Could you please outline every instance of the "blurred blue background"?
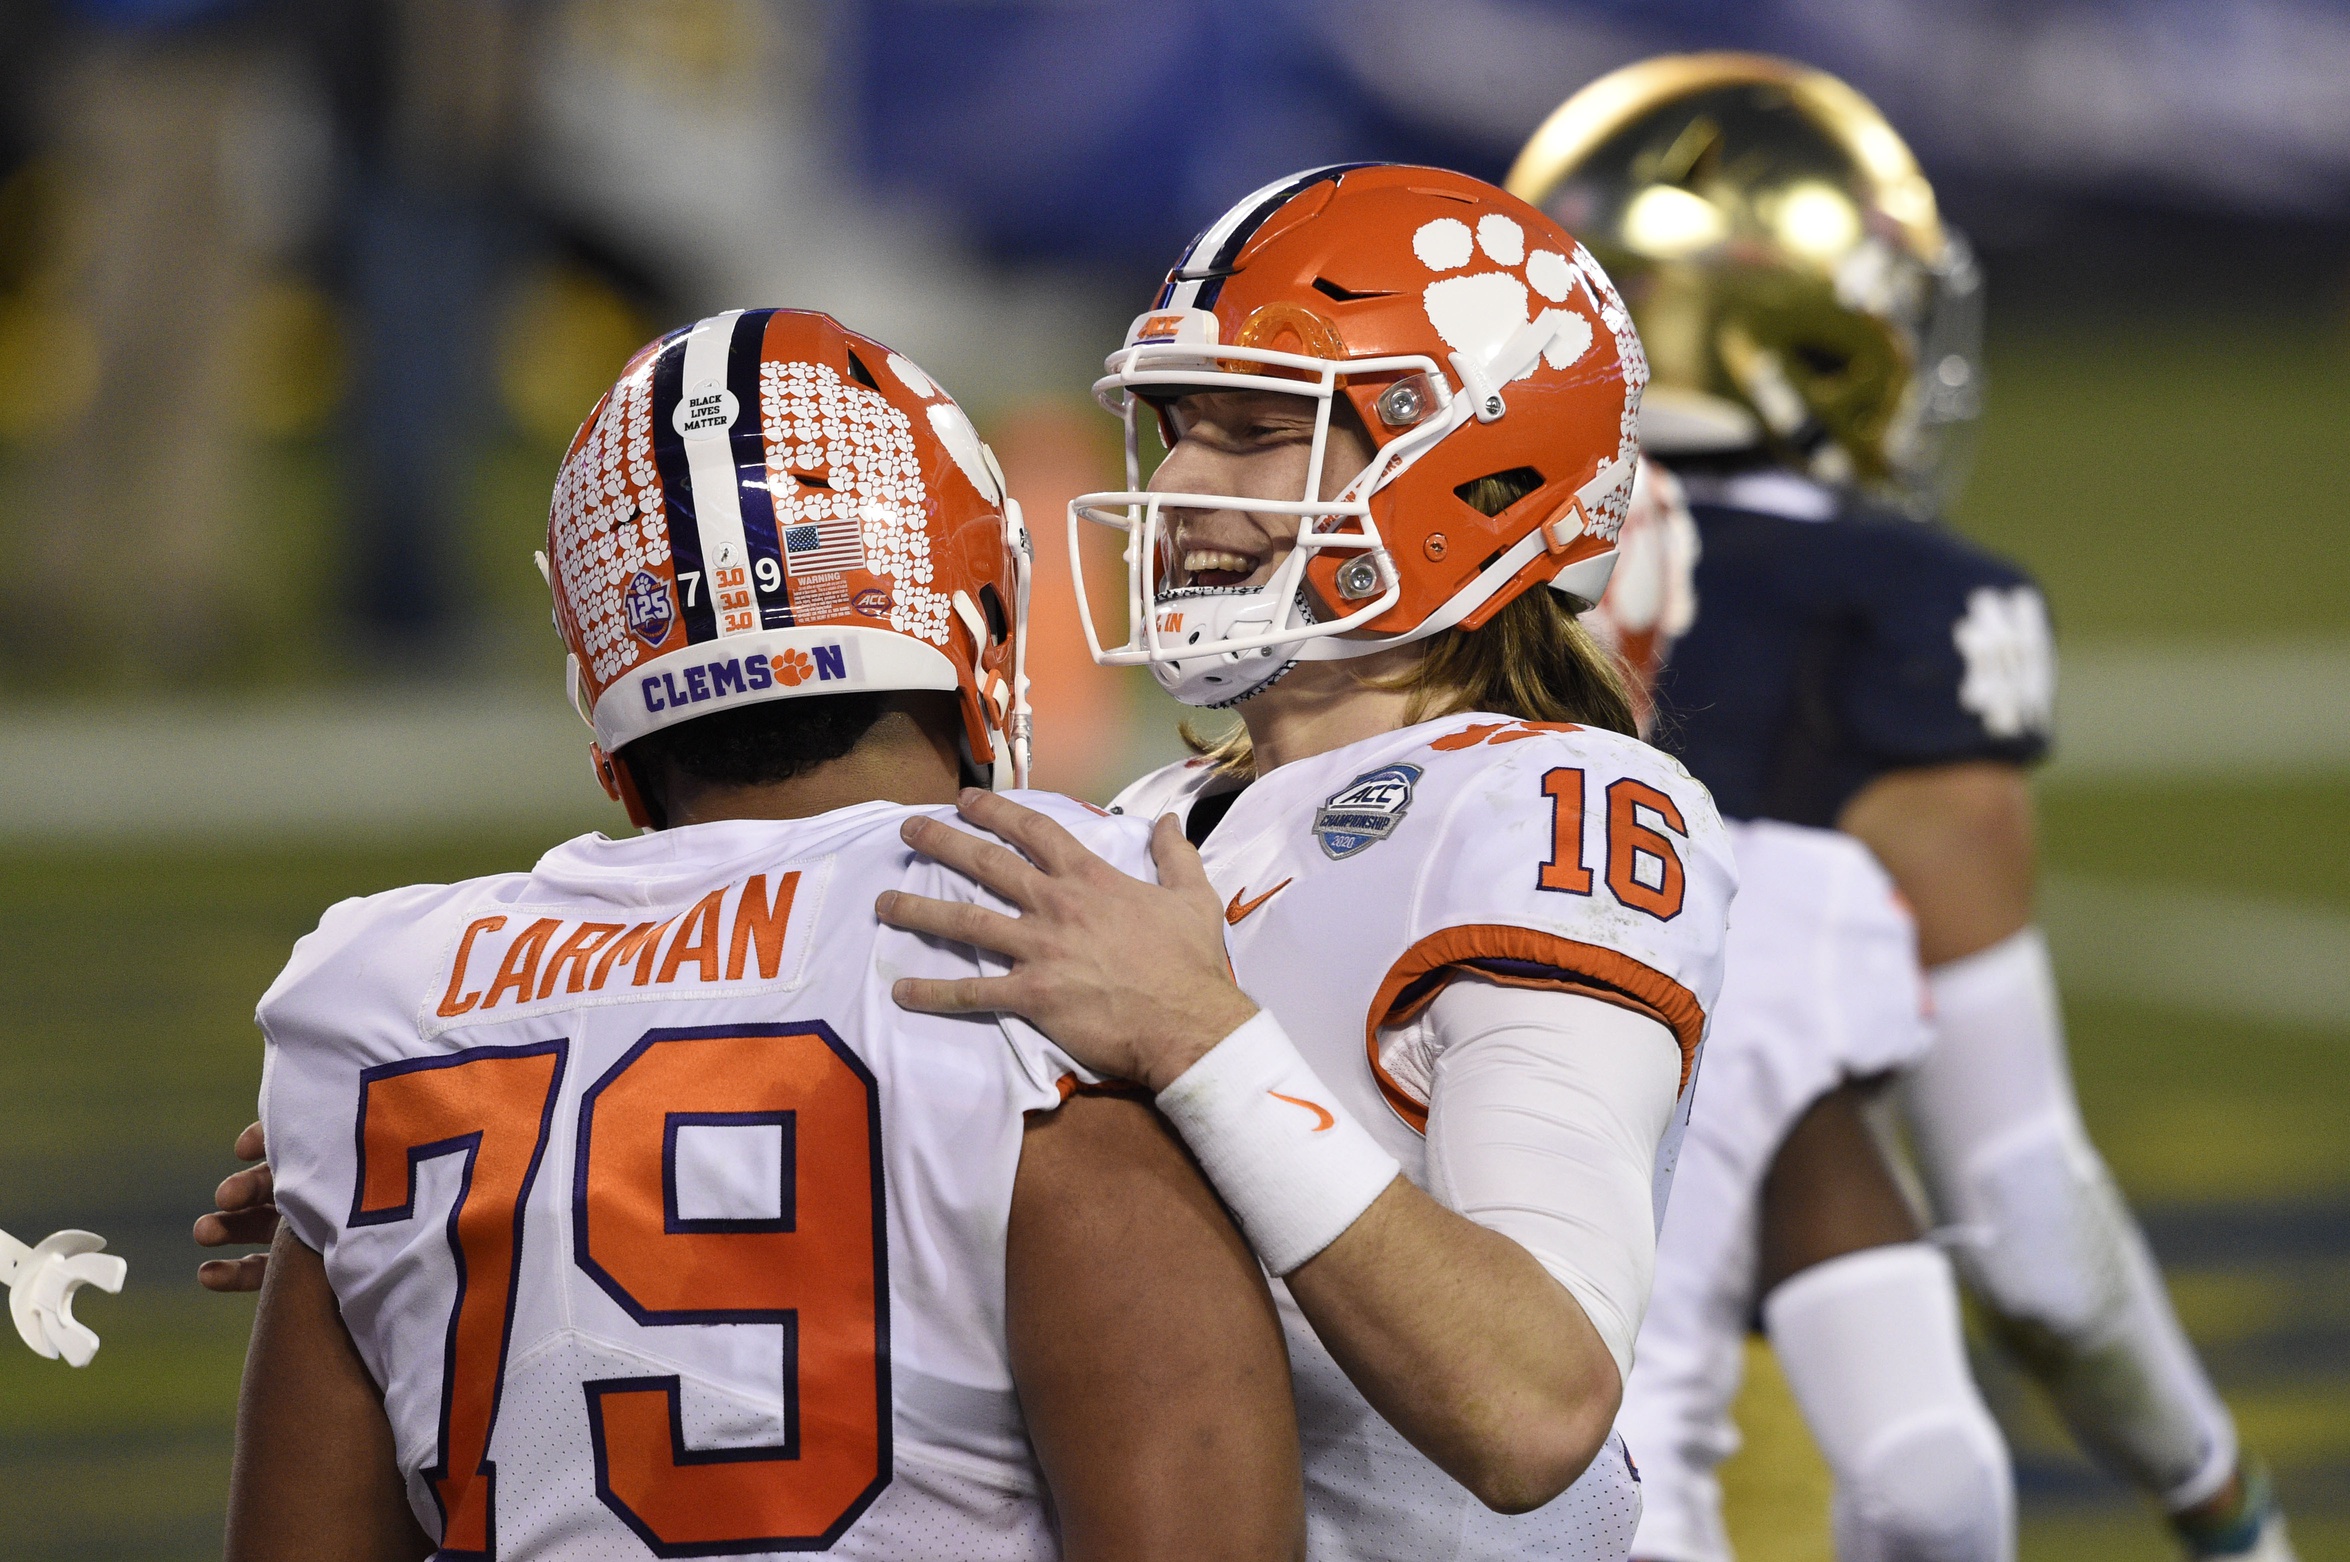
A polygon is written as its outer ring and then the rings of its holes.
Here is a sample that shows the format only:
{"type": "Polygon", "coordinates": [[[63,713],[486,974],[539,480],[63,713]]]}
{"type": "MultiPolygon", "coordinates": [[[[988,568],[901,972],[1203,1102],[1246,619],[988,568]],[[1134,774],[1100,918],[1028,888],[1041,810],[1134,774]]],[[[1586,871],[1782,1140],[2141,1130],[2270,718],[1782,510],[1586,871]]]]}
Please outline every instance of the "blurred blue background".
{"type": "MultiPolygon", "coordinates": [[[[2275,1462],[2305,1557],[2350,1559],[2350,504],[2350,5],[2299,0],[1647,0],[1647,4],[1251,0],[18,0],[0,10],[0,1170],[0,1224],[22,1236],[91,1225],[132,1257],[130,1289],[86,1304],[108,1345],[84,1374],[0,1348],[0,1551],[19,1559],[215,1556],[246,1304],[199,1294],[184,1233],[250,1113],[259,1055],[251,1004],[324,904],[395,883],[514,867],[572,831],[624,826],[590,781],[531,552],[564,441],[631,349],[663,327],[736,304],[817,306],[903,349],[958,393],[1000,453],[1043,545],[1035,635],[1041,779],[1095,797],[1173,749],[1173,710],[1146,684],[1092,668],[1069,613],[1062,505],[1115,473],[1115,434],[1084,388],[1183,240],[1250,188],[1294,167],[1365,156],[1433,161],[1495,178],[1550,107],[1599,72],[1661,49],[1739,47],[1790,53],[1843,74],[1903,127],[1990,276],[1989,402],[1976,474],[1955,521],[2040,573],[2064,641],[2058,756],[2042,780],[2048,901],[2086,1109],[2251,1440],[2275,1462]]],[[[2028,1558],[2164,1555],[2157,1524],[2071,1450],[2032,1393],[1984,1355],[2022,1464],[2028,1558]]],[[[1824,1477],[1765,1361],[1730,1478],[1744,1556],[1825,1558],[1824,1477]]]]}
{"type": "Polygon", "coordinates": [[[1530,3],[1526,0],[1455,0],[1439,9],[1405,0],[1206,0],[1145,8],[1080,3],[974,4],[959,0],[885,0],[842,12],[858,85],[857,166],[866,179],[948,211],[986,253],[1013,261],[1079,257],[1147,272],[1241,192],[1302,165],[1365,158],[1435,163],[1498,180],[1528,133],[1573,84],[1657,51],[1731,48],[1790,54],[1840,74],[1894,115],[1967,222],[2004,245],[2075,203],[2130,203],[2258,217],[2340,220],[2350,212],[2350,122],[2342,84],[2345,14],[2339,6],[2112,0],[2026,5],[1984,0],[1530,3]]]}

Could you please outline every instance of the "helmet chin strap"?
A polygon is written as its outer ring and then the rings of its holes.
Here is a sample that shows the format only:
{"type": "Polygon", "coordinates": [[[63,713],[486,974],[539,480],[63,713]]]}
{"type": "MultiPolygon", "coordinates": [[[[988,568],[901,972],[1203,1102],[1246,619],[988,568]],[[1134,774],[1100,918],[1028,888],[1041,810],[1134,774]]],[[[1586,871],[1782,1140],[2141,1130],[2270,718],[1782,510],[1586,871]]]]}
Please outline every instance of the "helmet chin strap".
{"type": "MultiPolygon", "coordinates": [[[[1207,652],[1198,657],[1153,665],[1154,675],[1173,697],[1199,708],[1225,708],[1263,691],[1301,662],[1347,660],[1423,640],[1468,621],[1474,625],[1479,608],[1553,545],[1544,528],[1535,528],[1505,552],[1416,629],[1405,635],[1365,639],[1316,636],[1255,653],[1207,652]],[[1237,669],[1262,661],[1265,669],[1251,677],[1229,672],[1209,684],[1206,668],[1220,657],[1237,669]],[[1186,671],[1186,660],[1202,664],[1197,671],[1186,671]]],[[[1613,550],[1560,568],[1547,586],[1591,603],[1603,594],[1616,558],[1613,550]]],[[[1272,582],[1263,587],[1210,593],[1203,596],[1161,598],[1161,603],[1234,604],[1221,614],[1208,605],[1209,618],[1224,631],[1253,611],[1262,609],[1272,582]]],[[[1637,461],[1620,457],[1604,464],[1573,497],[1584,513],[1597,510],[1604,500],[1633,483],[1637,461]]],[[[1300,584],[1295,600],[1301,620],[1316,622],[1311,598],[1300,584]]]]}
{"type": "Polygon", "coordinates": [[[957,741],[958,767],[958,786],[991,790],[1006,790],[1011,784],[1011,767],[1006,745],[999,741],[997,759],[992,763],[983,763],[975,757],[968,733],[959,731],[957,741]]]}
{"type": "Polygon", "coordinates": [[[1196,688],[1186,688],[1160,680],[1169,694],[1194,709],[1221,710],[1238,706],[1261,694],[1281,681],[1297,665],[1300,658],[1292,654],[1285,658],[1265,657],[1274,669],[1236,694],[1218,691],[1215,698],[1202,697],[1196,688]]]}
{"type": "MultiPolygon", "coordinates": [[[[1208,649],[1194,656],[1153,663],[1152,675],[1171,696],[1195,708],[1222,709],[1271,687],[1323,640],[1308,639],[1277,646],[1235,651],[1208,649]]],[[[1198,612],[1222,637],[1244,622],[1271,619],[1273,580],[1253,588],[1184,588],[1160,599],[1161,609],[1171,606],[1184,613],[1198,612]]],[[[1293,601],[1299,620],[1309,624],[1317,621],[1309,598],[1301,585],[1294,588],[1293,601]]]]}

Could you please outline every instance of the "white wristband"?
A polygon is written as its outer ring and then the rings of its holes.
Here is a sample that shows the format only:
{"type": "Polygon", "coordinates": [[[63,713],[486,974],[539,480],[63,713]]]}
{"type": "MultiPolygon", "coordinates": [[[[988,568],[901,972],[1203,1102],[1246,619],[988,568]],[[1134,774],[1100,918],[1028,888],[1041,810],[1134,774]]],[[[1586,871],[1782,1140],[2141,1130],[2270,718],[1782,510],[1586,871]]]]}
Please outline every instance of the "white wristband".
{"type": "Polygon", "coordinates": [[[1269,1012],[1259,1011],[1157,1095],[1158,1108],[1178,1129],[1269,1271],[1284,1276],[1316,1255],[1352,1224],[1401,1171],[1398,1162],[1341,1109],[1269,1012]]]}

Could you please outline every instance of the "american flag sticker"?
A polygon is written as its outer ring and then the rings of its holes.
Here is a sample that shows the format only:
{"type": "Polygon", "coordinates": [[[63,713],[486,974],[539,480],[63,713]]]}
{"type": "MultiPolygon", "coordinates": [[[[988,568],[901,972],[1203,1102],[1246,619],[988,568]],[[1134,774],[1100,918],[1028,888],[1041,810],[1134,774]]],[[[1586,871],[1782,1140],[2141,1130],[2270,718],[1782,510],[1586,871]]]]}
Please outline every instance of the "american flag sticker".
{"type": "Polygon", "coordinates": [[[784,523],[780,530],[787,571],[792,577],[814,573],[864,569],[867,563],[860,520],[854,516],[820,515],[784,523]]]}

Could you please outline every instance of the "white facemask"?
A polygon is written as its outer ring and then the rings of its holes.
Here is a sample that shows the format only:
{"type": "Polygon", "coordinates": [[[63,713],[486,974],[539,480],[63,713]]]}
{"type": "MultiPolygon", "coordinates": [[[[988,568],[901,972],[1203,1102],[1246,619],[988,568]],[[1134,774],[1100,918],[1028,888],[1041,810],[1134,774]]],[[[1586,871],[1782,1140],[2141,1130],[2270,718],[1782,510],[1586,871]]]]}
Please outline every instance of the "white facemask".
{"type": "Polygon", "coordinates": [[[1094,659],[1105,666],[1149,665],[1160,684],[1185,704],[1227,706],[1268,685],[1300,660],[1340,659],[1379,650],[1403,638],[1338,639],[1390,610],[1401,597],[1400,579],[1371,513],[1370,498],[1469,415],[1433,360],[1420,355],[1339,361],[1261,349],[1217,346],[1218,321],[1208,311],[1158,311],[1140,318],[1094,392],[1125,423],[1126,489],[1080,495],[1069,508],[1071,558],[1081,558],[1083,520],[1125,533],[1127,638],[1105,649],[1087,598],[1082,567],[1075,571],[1081,618],[1094,659]],[[1295,500],[1145,490],[1142,484],[1138,421],[1150,409],[1142,394],[1221,389],[1293,394],[1316,403],[1308,472],[1295,500]],[[1161,562],[1171,555],[1168,512],[1229,510],[1298,517],[1297,539],[1266,582],[1243,587],[1168,587],[1160,577],[1161,562]],[[1390,441],[1339,495],[1323,501],[1321,491],[1333,402],[1345,375],[1411,375],[1422,399],[1409,431],[1390,441]],[[1307,565],[1324,550],[1356,555],[1338,570],[1342,612],[1328,620],[1317,617],[1304,584],[1307,565]],[[1292,373],[1251,372],[1244,365],[1292,373]]]}

